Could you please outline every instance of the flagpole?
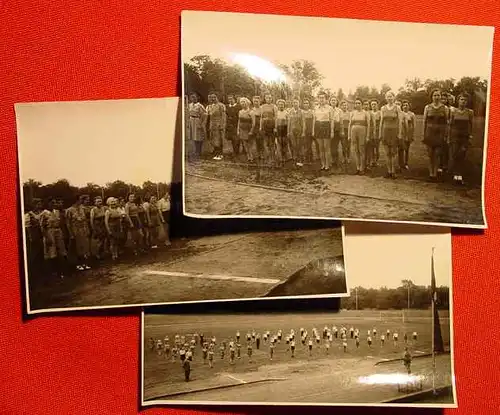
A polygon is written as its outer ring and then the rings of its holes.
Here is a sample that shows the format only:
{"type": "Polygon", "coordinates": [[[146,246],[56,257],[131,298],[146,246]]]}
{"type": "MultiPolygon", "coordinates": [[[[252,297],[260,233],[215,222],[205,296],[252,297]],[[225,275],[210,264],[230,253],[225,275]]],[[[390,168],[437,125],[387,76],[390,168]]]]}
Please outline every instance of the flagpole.
{"type": "MultiPolygon", "coordinates": [[[[436,293],[434,287],[432,294],[431,306],[432,320],[432,387],[434,395],[436,390],[435,380],[436,370],[435,347],[435,317],[434,319],[435,311],[435,297],[436,293]]],[[[431,273],[434,275],[434,246],[432,249],[431,263],[432,267],[431,273]]]]}

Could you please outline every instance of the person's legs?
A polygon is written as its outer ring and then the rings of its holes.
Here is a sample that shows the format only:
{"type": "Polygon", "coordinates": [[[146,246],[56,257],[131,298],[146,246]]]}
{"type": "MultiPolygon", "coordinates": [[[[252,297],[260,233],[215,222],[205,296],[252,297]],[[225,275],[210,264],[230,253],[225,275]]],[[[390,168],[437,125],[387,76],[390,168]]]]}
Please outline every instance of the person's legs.
{"type": "Polygon", "coordinates": [[[404,167],[407,168],[408,168],[409,164],[409,154],[411,143],[411,141],[407,141],[409,140],[405,141],[405,145],[404,162],[404,167]]]}

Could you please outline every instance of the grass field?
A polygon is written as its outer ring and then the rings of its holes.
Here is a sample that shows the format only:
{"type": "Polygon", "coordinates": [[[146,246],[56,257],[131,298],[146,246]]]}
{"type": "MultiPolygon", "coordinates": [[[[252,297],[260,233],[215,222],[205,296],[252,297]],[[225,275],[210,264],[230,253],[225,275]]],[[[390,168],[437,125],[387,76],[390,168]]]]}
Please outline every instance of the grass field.
{"type": "MultiPolygon", "coordinates": [[[[341,384],[352,383],[354,378],[379,373],[402,373],[404,368],[400,361],[374,366],[379,361],[401,358],[404,351],[404,333],[418,332],[417,341],[409,340],[408,345],[414,357],[431,352],[431,323],[430,312],[426,310],[412,310],[404,323],[401,311],[342,311],[338,313],[266,314],[184,316],[176,315],[145,315],[144,328],[144,392],[145,400],[183,393],[179,399],[195,399],[200,396],[208,400],[224,398],[224,390],[215,397],[201,390],[218,386],[233,386],[235,381],[250,382],[272,378],[290,379],[292,386],[300,383],[302,392],[310,387],[308,383],[309,375],[311,385],[318,381],[321,389],[325,387],[325,380],[314,379],[318,374],[327,375],[341,384]],[[254,346],[251,363],[246,354],[246,332],[254,330],[261,334],[268,330],[274,334],[280,329],[286,334],[292,329],[298,334],[302,326],[311,334],[314,326],[321,333],[325,325],[330,328],[343,325],[349,329],[351,326],[360,330],[360,347],[356,348],[354,340],[348,339],[348,349],[345,353],[340,339],[335,338],[327,355],[323,339],[319,345],[315,341],[311,357],[301,342],[297,341],[296,356],[292,359],[284,340],[277,345],[272,362],[269,357],[269,343],[262,343],[259,351],[254,346]],[[186,384],[180,363],[159,355],[148,348],[148,337],[163,339],[167,334],[172,341],[176,334],[190,336],[194,333],[203,333],[205,338],[216,337],[217,343],[213,369],[203,362],[200,346],[196,348],[192,365],[191,381],[186,384]],[[221,359],[218,347],[223,340],[234,339],[237,330],[241,332],[242,358],[231,365],[226,351],[225,359],[221,359]],[[391,339],[381,346],[380,335],[388,330],[399,332],[399,341],[396,346],[391,339]],[[370,348],[367,343],[367,330],[378,330],[370,348]],[[190,397],[189,391],[193,391],[194,397],[190,397]]],[[[264,395],[274,388],[244,385],[248,391],[247,398],[255,388],[255,399],[263,401],[276,401],[276,397],[264,395]]],[[[452,382],[449,356],[441,358],[438,371],[442,383],[452,382]]],[[[398,393],[393,389],[372,387],[368,388],[373,403],[398,393]]],[[[440,312],[443,339],[448,350],[450,343],[450,320],[447,312],[440,312]]],[[[361,397],[349,397],[349,389],[336,391],[339,399],[355,402],[361,397]]],[[[333,399],[331,390],[327,388],[318,400],[333,399]]],[[[415,358],[414,365],[418,372],[421,359],[415,358]]],[[[423,375],[427,369],[426,364],[421,369],[423,375]]]]}

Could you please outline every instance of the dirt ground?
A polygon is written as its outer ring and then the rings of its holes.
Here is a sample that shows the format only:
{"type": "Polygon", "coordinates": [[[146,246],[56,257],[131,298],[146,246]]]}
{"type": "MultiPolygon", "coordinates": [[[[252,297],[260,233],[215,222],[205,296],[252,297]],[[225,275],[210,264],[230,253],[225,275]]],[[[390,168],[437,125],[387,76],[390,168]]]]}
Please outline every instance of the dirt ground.
{"type": "Polygon", "coordinates": [[[326,173],[320,172],[318,161],[299,169],[289,163],[282,169],[272,169],[245,164],[244,155],[233,160],[228,142],[226,148],[227,157],[222,161],[213,161],[207,154],[200,160],[187,160],[185,164],[185,208],[188,213],[204,215],[250,215],[328,217],[347,219],[365,219],[446,223],[455,224],[484,225],[481,188],[482,182],[484,120],[477,119],[472,142],[467,154],[467,159],[464,169],[465,186],[458,187],[446,181],[437,183],[427,182],[428,166],[426,147],[421,141],[421,119],[417,118],[416,138],[411,148],[409,170],[401,172],[396,180],[385,179],[385,157],[382,147],[379,165],[364,176],[353,175],[355,168],[353,162],[346,171],[342,168],[326,173]]]}
{"type": "MultiPolygon", "coordinates": [[[[231,234],[189,239],[173,239],[171,247],[163,247],[139,257],[123,259],[116,263],[108,261],[97,264],[94,269],[67,276],[63,279],[43,277],[29,279],[31,310],[77,307],[94,307],[240,298],[254,298],[264,296],[277,285],[281,284],[315,260],[343,255],[342,234],[340,227],[315,230],[231,234]]],[[[323,294],[330,294],[331,285],[323,276],[309,273],[301,279],[307,279],[309,287],[294,283],[296,290],[292,295],[309,295],[310,285],[323,294]]],[[[345,288],[345,274],[343,278],[345,288]]]]}
{"type": "MultiPolygon", "coordinates": [[[[396,385],[383,384],[377,385],[363,383],[362,379],[375,375],[393,375],[405,373],[401,360],[375,365],[386,359],[401,358],[405,347],[403,334],[418,331],[417,341],[410,340],[408,344],[413,356],[412,373],[423,377],[423,388],[431,387],[432,359],[417,356],[427,354],[431,348],[431,320],[429,311],[411,310],[410,317],[403,324],[400,311],[359,311],[343,311],[336,314],[317,313],[311,314],[226,315],[212,316],[146,315],[144,329],[144,386],[145,400],[161,399],[194,401],[267,402],[333,402],[358,403],[379,402],[400,396],[396,385]],[[196,348],[192,365],[191,382],[185,382],[179,361],[173,361],[148,349],[148,337],[163,339],[166,334],[172,340],[176,334],[189,336],[202,333],[208,338],[215,335],[218,345],[224,340],[234,339],[239,329],[242,339],[242,359],[236,359],[234,366],[230,364],[227,354],[221,360],[218,346],[214,358],[214,368],[210,369],[202,360],[200,346],[196,348]],[[284,340],[277,345],[272,362],[270,359],[268,343],[262,343],[259,350],[254,347],[251,363],[246,355],[246,332],[254,330],[259,333],[269,330],[275,334],[279,328],[286,334],[293,328],[297,334],[303,326],[310,334],[314,326],[321,332],[324,326],[343,325],[360,329],[360,348],[355,347],[354,340],[348,339],[348,350],[344,353],[340,339],[335,339],[327,355],[322,341],[313,346],[312,357],[298,340],[296,356],[292,359],[284,340]],[[398,331],[400,340],[396,346],[390,340],[381,345],[380,338],[388,329],[392,332],[398,331]],[[375,327],[378,331],[370,348],[366,341],[367,331],[375,327]],[[224,385],[223,389],[205,390],[224,385]]],[[[452,375],[450,355],[440,355],[437,360],[436,385],[441,386],[451,384],[452,375]]],[[[450,321],[446,312],[441,312],[441,324],[443,339],[448,348],[450,339],[450,321]]]]}

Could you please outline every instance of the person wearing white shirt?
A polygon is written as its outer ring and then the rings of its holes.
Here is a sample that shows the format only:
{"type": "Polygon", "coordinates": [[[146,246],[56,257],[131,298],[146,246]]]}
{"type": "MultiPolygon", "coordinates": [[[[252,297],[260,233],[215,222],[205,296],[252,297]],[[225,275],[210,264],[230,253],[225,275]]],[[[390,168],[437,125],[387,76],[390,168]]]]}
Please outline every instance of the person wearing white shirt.
{"type": "Polygon", "coordinates": [[[157,205],[163,218],[163,224],[165,236],[165,245],[169,246],[171,243],[169,237],[169,224],[171,205],[170,196],[167,192],[163,197],[158,200],[157,205]]]}

